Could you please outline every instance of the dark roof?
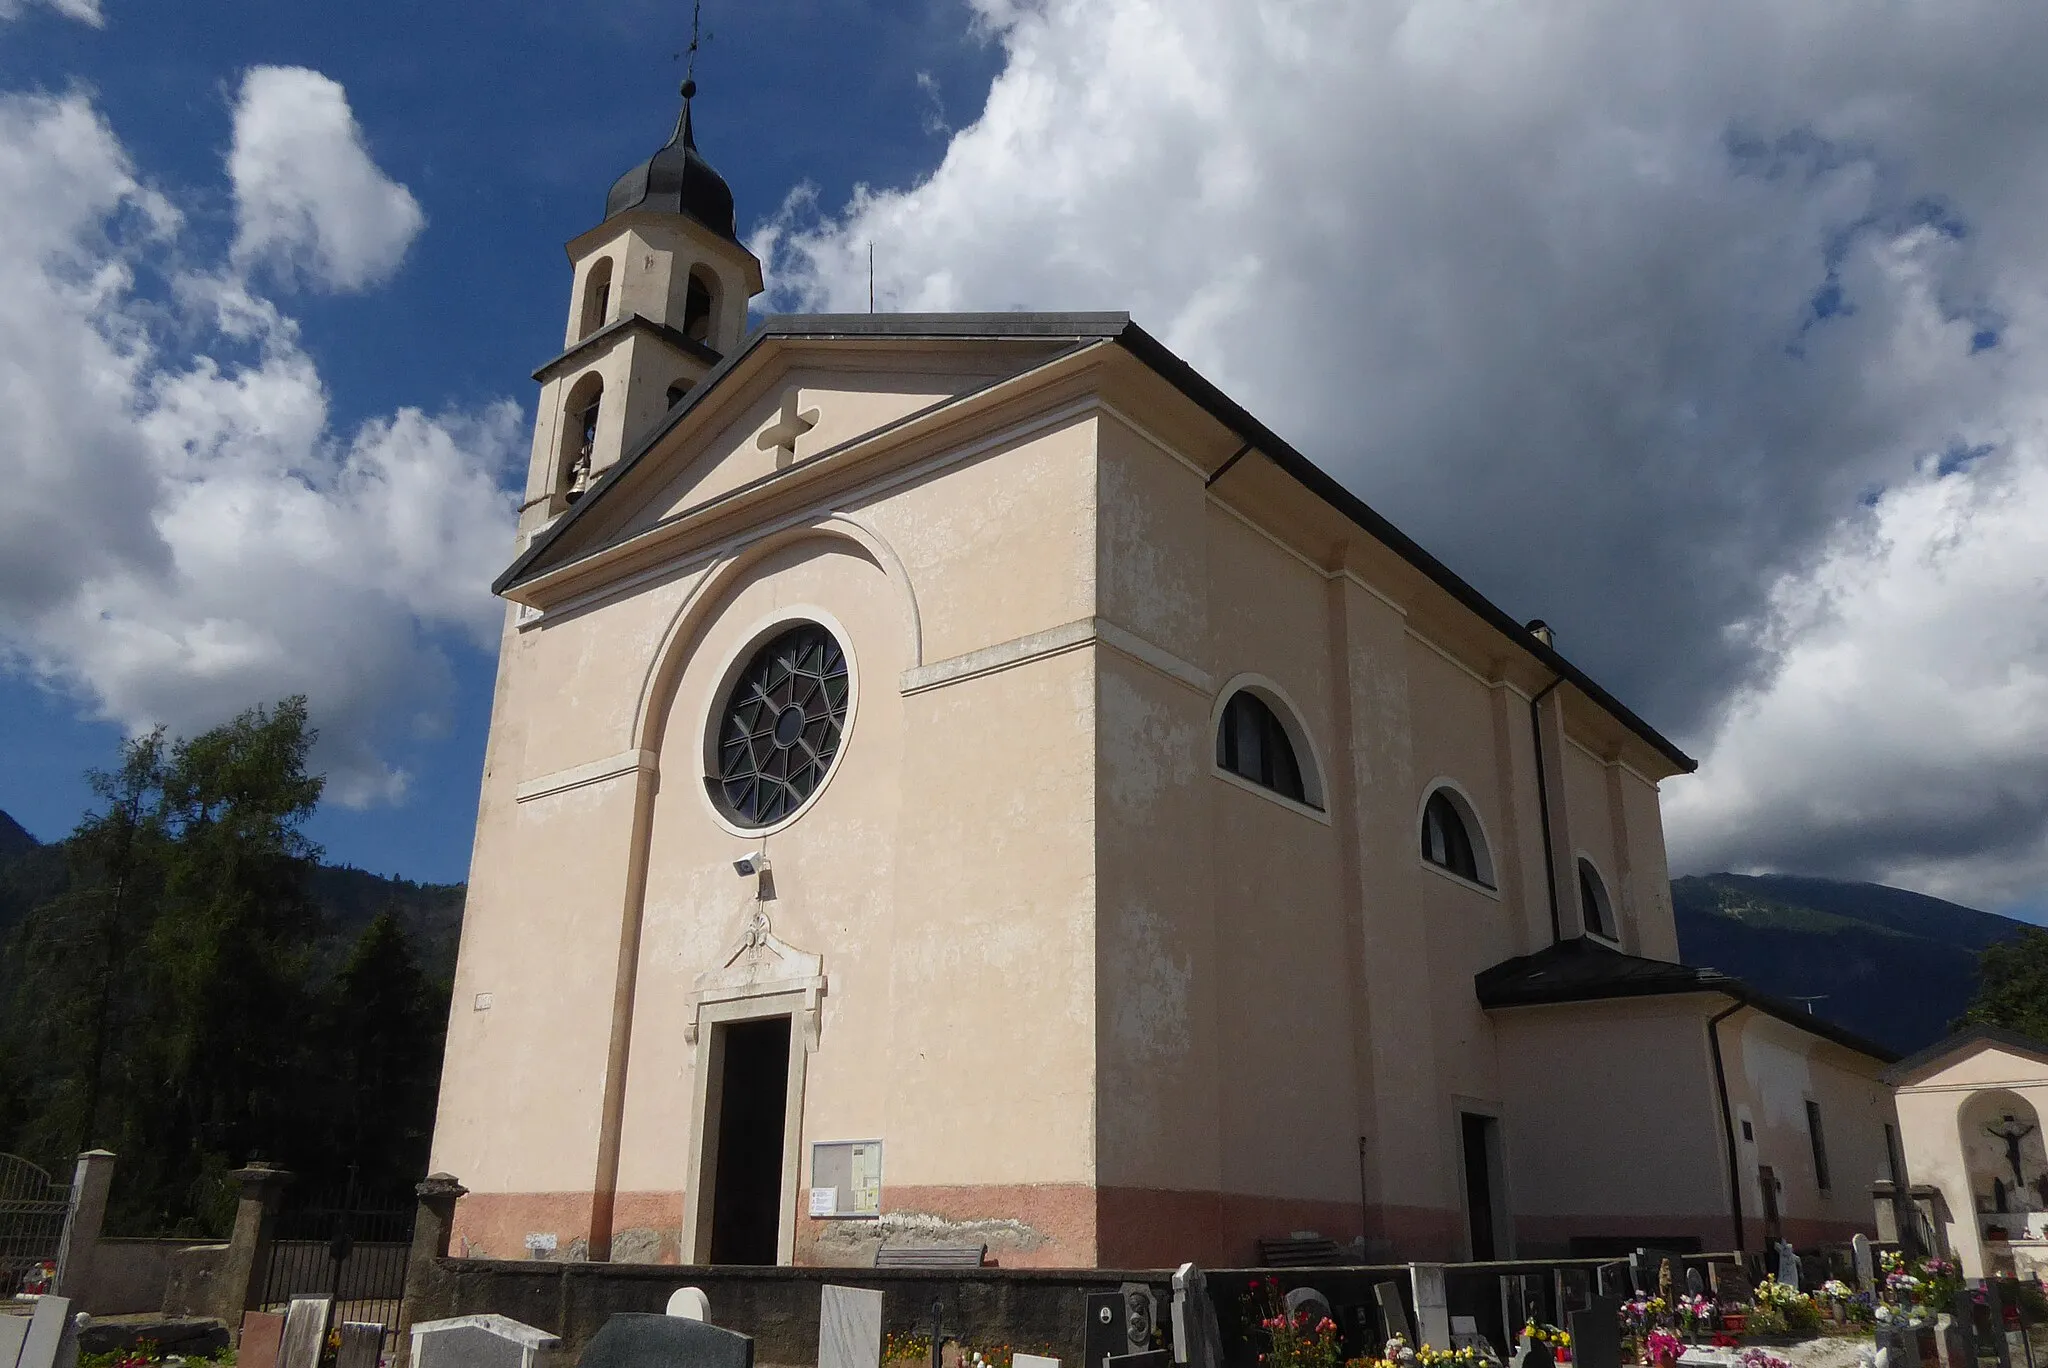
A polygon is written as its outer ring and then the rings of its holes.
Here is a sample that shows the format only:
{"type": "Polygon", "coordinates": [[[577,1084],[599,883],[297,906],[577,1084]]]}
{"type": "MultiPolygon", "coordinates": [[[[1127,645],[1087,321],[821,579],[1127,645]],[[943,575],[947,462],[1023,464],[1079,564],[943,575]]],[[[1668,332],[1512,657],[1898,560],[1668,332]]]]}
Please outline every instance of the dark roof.
{"type": "Polygon", "coordinates": [[[1992,1025],[1971,1025],[1900,1060],[1886,1073],[1886,1082],[1897,1084],[1931,1063],[1978,1043],[1996,1044],[2024,1052],[2048,1061],[2048,1044],[2018,1032],[1992,1025]]]}
{"type": "Polygon", "coordinates": [[[588,351],[598,347],[614,336],[626,331],[644,331],[661,338],[684,353],[708,364],[715,364],[720,358],[719,353],[703,342],[690,338],[674,327],[648,319],[642,315],[636,313],[623,316],[583,337],[556,356],[535,369],[531,377],[537,381],[543,381],[564,364],[588,351]]]}
{"type": "Polygon", "coordinates": [[[1683,772],[1693,772],[1698,763],[1579,669],[1273,432],[1121,312],[1073,313],[1003,313],[923,314],[770,315],[675,408],[635,443],[569,511],[534,541],[492,586],[498,594],[519,583],[555,540],[598,502],[596,496],[628,471],[735,367],[769,339],[861,338],[1067,341],[1077,346],[1110,341],[1122,347],[1282,471],[1362,528],[1557,676],[1569,682],[1683,772]]]}
{"type": "Polygon", "coordinates": [[[613,184],[606,199],[606,219],[636,208],[691,217],[723,238],[736,241],[734,203],[730,187],[699,153],[695,145],[689,99],[690,91],[686,89],[683,108],[671,140],[649,158],[627,172],[613,184]]]}
{"type": "Polygon", "coordinates": [[[1898,1059],[1896,1052],[1805,1011],[1794,1004],[1758,991],[1741,980],[1714,968],[1689,966],[1631,955],[1584,936],[1556,943],[1534,953],[1506,960],[1475,975],[1474,987],[1481,1006],[1488,1009],[1704,992],[1717,993],[1820,1037],[1890,1065],[1898,1059]]]}

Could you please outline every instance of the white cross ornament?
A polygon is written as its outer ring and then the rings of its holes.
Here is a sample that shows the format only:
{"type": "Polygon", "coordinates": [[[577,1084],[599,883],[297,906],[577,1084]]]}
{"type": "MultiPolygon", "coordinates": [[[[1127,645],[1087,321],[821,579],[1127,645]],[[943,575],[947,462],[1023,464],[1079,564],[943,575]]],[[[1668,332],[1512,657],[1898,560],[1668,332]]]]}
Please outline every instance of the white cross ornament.
{"type": "Polygon", "coordinates": [[[817,407],[801,408],[802,396],[799,388],[791,387],[783,393],[778,417],[758,435],[757,444],[761,450],[774,450],[777,469],[785,467],[794,462],[796,441],[817,424],[819,416],[817,407]]]}

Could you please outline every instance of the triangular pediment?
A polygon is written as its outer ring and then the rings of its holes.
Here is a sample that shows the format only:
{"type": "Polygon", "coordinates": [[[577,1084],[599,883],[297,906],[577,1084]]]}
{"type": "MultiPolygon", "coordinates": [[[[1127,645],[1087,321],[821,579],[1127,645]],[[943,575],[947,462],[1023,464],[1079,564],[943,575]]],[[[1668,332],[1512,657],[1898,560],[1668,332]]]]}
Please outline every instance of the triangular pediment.
{"type": "Polygon", "coordinates": [[[802,473],[806,465],[1037,367],[1095,337],[1065,331],[1000,334],[987,335],[756,335],[739,354],[717,367],[679,406],[651,423],[612,470],[603,471],[582,500],[541,532],[496,587],[516,598],[517,589],[744,492],[802,473]]]}

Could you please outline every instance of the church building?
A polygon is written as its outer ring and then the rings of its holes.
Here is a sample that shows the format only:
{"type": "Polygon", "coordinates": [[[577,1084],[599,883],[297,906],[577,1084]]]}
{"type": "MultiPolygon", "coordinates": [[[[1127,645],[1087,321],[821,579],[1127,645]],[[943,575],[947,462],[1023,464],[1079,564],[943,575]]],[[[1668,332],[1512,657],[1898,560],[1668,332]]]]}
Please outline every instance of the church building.
{"type": "Polygon", "coordinates": [[[1892,1171],[1885,1052],[1678,956],[1658,789],[1694,762],[1562,655],[1547,630],[1509,617],[1121,313],[748,317],[762,267],[736,235],[732,192],[697,150],[686,93],[675,137],[611,187],[602,221],[567,245],[573,272],[562,353],[545,364],[515,556],[494,589],[508,600],[432,1162],[469,1189],[455,1211],[455,1254],[703,1263],[866,1263],[879,1243],[984,1243],[1003,1266],[1247,1265],[1262,1239],[1313,1231],[1373,1261],[1601,1252],[1642,1242],[1706,1249],[1837,1238],[1871,1226],[1870,1183],[1892,1171]]]}

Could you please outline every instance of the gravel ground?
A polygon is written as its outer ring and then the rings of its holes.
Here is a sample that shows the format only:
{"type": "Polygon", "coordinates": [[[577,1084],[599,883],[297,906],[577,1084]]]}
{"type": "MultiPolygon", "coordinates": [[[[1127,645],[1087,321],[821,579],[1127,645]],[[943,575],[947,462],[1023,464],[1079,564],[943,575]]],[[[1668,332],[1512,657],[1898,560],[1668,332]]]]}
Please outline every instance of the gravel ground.
{"type": "Polygon", "coordinates": [[[1864,1356],[1874,1352],[1874,1339],[1867,1336],[1822,1336],[1790,1346],[1772,1348],[1768,1351],[1785,1359],[1794,1368],[1854,1368],[1864,1356]]]}

